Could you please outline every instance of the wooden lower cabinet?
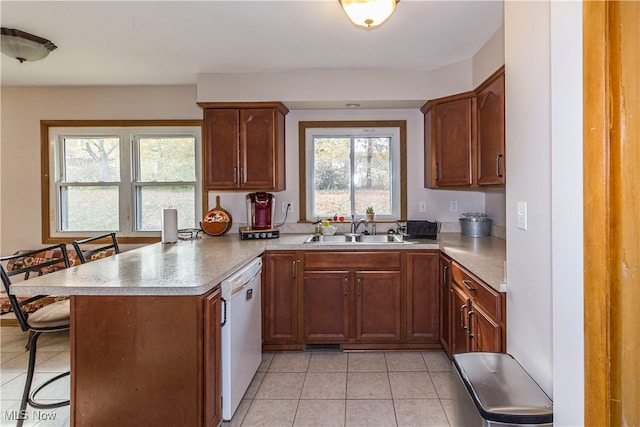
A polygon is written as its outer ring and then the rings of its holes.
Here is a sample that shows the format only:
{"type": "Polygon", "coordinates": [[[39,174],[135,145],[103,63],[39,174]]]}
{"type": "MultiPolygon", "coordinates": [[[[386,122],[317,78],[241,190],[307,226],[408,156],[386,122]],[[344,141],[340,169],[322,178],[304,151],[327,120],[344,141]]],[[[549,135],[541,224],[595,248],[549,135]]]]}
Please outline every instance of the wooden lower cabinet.
{"type": "Polygon", "coordinates": [[[221,358],[221,331],[222,305],[220,291],[219,289],[205,298],[204,305],[204,372],[205,376],[204,385],[204,408],[205,426],[216,426],[222,421],[221,358]]]}
{"type": "Polygon", "coordinates": [[[355,337],[356,342],[370,342],[399,343],[401,339],[401,271],[356,271],[355,276],[356,293],[355,316],[355,324],[356,328],[355,337]]]}
{"type": "Polygon", "coordinates": [[[450,319],[451,331],[450,354],[473,351],[506,352],[506,340],[505,321],[506,309],[505,294],[497,292],[480,281],[456,263],[452,262],[451,274],[450,301],[451,314],[450,319]]]}
{"type": "Polygon", "coordinates": [[[350,335],[350,324],[351,288],[349,271],[305,271],[303,281],[303,302],[304,324],[303,340],[307,343],[340,343],[348,341],[350,335]]]}
{"type": "Polygon", "coordinates": [[[306,344],[341,344],[344,349],[442,349],[450,356],[454,353],[472,351],[506,351],[505,325],[506,321],[505,293],[496,292],[438,250],[374,251],[343,251],[309,250],[304,251],[269,251],[264,255],[263,298],[263,348],[267,351],[302,350],[306,344]]]}
{"type": "Polygon", "coordinates": [[[400,343],[402,336],[402,289],[401,256],[400,252],[343,252],[308,251],[304,255],[303,300],[302,309],[303,327],[303,340],[305,344],[324,343],[400,343]]]}
{"type": "Polygon", "coordinates": [[[466,317],[469,309],[469,301],[468,297],[461,289],[454,285],[450,289],[450,294],[451,314],[450,318],[451,332],[451,336],[449,346],[450,351],[449,356],[456,353],[466,352],[470,351],[469,336],[466,317]]]}
{"type": "Polygon", "coordinates": [[[450,345],[451,339],[451,299],[451,294],[450,290],[451,286],[451,259],[443,254],[440,254],[439,259],[439,296],[440,318],[440,342],[444,351],[451,357],[450,345]]]}
{"type": "Polygon", "coordinates": [[[221,420],[220,333],[220,293],[217,289],[210,294],[197,296],[72,296],[70,337],[71,365],[71,426],[153,425],[158,426],[217,426],[221,420]]]}
{"type": "Polygon", "coordinates": [[[406,257],[406,323],[407,343],[421,343],[438,344],[440,337],[440,312],[441,308],[439,292],[439,282],[438,273],[439,251],[428,252],[422,251],[420,252],[407,252],[406,257]]]}
{"type": "Polygon", "coordinates": [[[500,324],[495,321],[480,308],[472,303],[468,316],[468,326],[471,331],[472,337],[469,342],[471,346],[470,351],[479,351],[498,352],[503,351],[502,346],[502,333],[500,324]]]}
{"type": "Polygon", "coordinates": [[[298,284],[299,256],[296,251],[275,251],[265,253],[263,265],[262,295],[263,333],[263,346],[267,346],[267,349],[282,349],[293,349],[299,345],[298,320],[298,284]],[[295,347],[286,347],[291,345],[295,347]]]}

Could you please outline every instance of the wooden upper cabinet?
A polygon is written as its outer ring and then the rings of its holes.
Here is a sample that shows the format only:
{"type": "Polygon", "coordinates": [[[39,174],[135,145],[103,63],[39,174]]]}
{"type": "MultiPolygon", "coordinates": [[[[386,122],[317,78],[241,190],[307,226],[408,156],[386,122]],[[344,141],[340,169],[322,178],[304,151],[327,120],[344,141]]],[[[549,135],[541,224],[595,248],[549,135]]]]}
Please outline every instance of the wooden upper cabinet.
{"type": "Polygon", "coordinates": [[[243,190],[280,191],[285,189],[285,115],[289,112],[282,103],[272,103],[198,103],[204,109],[203,126],[204,132],[203,155],[204,190],[243,190]]]}
{"type": "Polygon", "coordinates": [[[505,185],[505,88],[504,65],[473,91],[427,101],[421,110],[424,114],[425,146],[425,188],[474,187],[490,185],[505,185]]]}
{"type": "Polygon", "coordinates": [[[477,185],[501,185],[505,183],[505,90],[504,65],[476,89],[477,99],[477,151],[478,155],[477,166],[477,185]]]}
{"type": "Polygon", "coordinates": [[[471,186],[473,182],[472,172],[473,158],[473,141],[475,137],[475,105],[476,99],[473,91],[461,94],[429,101],[423,106],[422,110],[425,115],[425,187],[430,188],[471,186]]]}

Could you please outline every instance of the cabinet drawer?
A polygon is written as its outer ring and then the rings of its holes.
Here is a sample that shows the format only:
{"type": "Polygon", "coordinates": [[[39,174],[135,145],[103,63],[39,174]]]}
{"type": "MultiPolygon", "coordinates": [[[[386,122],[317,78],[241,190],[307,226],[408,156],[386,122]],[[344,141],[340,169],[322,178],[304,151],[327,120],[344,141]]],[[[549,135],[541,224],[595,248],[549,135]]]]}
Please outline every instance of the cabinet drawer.
{"type": "Polygon", "coordinates": [[[497,321],[502,321],[502,299],[501,294],[484,284],[479,279],[472,275],[453,261],[451,270],[452,278],[469,296],[471,299],[497,321]]]}
{"type": "Polygon", "coordinates": [[[344,268],[355,269],[378,270],[400,270],[401,266],[401,256],[400,252],[354,252],[319,251],[308,251],[304,253],[304,270],[317,269],[329,269],[344,268]]]}

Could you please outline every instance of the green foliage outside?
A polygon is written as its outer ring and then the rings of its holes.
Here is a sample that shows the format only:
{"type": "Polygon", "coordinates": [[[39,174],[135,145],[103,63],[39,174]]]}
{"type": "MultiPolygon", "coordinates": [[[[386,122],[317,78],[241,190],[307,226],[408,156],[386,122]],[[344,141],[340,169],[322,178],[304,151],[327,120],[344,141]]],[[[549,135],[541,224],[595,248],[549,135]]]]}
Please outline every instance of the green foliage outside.
{"type": "Polygon", "coordinates": [[[391,213],[391,175],[390,138],[385,137],[377,138],[353,138],[353,146],[351,138],[337,138],[315,137],[314,142],[314,177],[315,191],[314,210],[317,215],[330,217],[336,214],[351,215],[351,199],[355,199],[355,210],[353,214],[359,215],[365,213],[367,206],[373,206],[376,212],[382,215],[391,213]],[[351,156],[353,156],[354,172],[351,168],[351,156]]]}

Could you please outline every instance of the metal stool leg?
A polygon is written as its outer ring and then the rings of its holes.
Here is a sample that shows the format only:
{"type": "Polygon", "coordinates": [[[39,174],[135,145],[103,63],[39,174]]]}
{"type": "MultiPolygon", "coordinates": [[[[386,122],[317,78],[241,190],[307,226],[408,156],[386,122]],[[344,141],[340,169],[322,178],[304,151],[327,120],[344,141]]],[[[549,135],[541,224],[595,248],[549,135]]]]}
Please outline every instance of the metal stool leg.
{"type": "Polygon", "coordinates": [[[42,332],[34,332],[29,343],[30,349],[27,376],[24,389],[18,418],[17,427],[21,427],[27,418],[27,404],[35,408],[42,409],[50,409],[65,406],[70,404],[69,400],[50,403],[41,403],[35,401],[35,396],[45,387],[57,380],[66,376],[70,375],[70,372],[66,372],[58,375],[52,378],[40,385],[32,392],[30,392],[35,372],[36,353],[37,347],[37,341],[42,332]]]}
{"type": "Polygon", "coordinates": [[[17,427],[21,427],[26,419],[26,409],[35,369],[37,342],[38,337],[40,336],[41,332],[34,332],[29,341],[29,359],[26,380],[20,407],[20,411],[18,417],[17,427]]]}

